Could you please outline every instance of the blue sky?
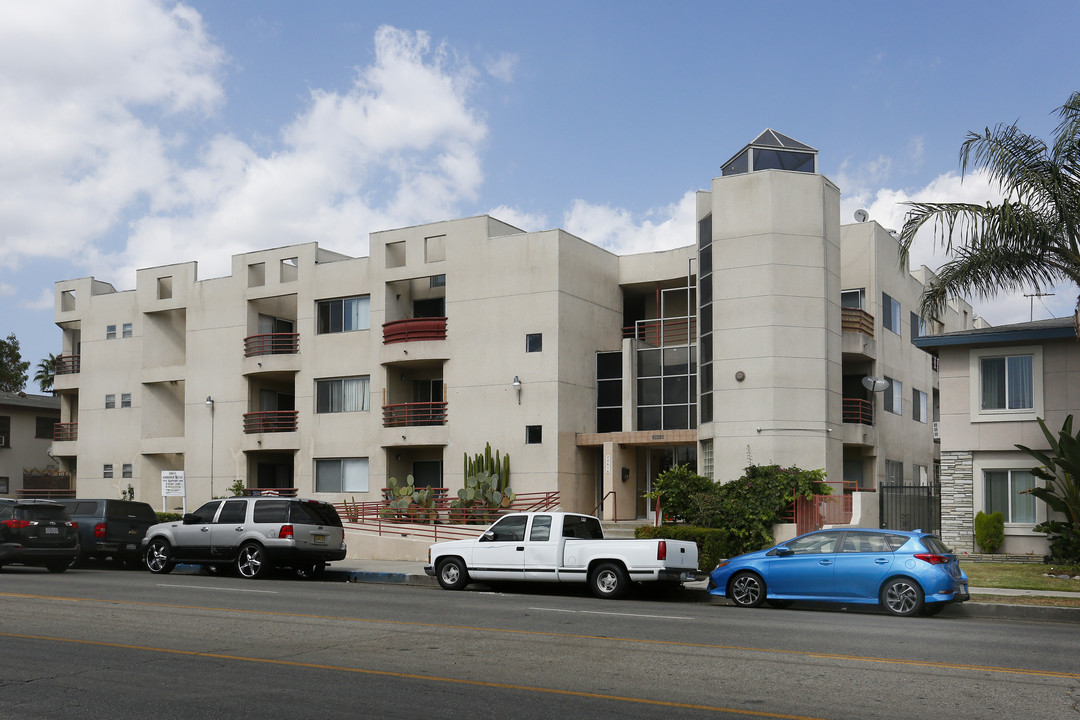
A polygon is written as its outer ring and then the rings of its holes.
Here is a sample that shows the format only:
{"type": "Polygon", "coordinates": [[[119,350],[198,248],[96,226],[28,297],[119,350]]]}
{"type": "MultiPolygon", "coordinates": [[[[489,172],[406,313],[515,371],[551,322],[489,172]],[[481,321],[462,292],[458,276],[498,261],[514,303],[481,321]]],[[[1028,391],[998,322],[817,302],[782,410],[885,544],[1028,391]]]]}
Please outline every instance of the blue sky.
{"type": "MultiPolygon", "coordinates": [[[[0,5],[0,336],[16,333],[27,361],[60,351],[60,333],[53,323],[52,283],[90,275],[126,290],[133,286],[135,268],[196,259],[201,279],[226,274],[231,253],[312,240],[338,252],[366,255],[368,232],[488,212],[528,230],[560,227],[617,252],[640,252],[692,243],[693,192],[708,187],[723,162],[768,126],[819,149],[821,171],[843,190],[842,222],[861,206],[886,227],[900,227],[906,200],[987,200],[996,194],[978,175],[959,182],[957,154],[966,132],[1016,120],[1025,131],[1047,138],[1057,123],[1053,113],[1080,84],[1080,55],[1074,48],[1080,5],[1074,2],[1005,3],[607,2],[190,2],[45,0],[0,5]]],[[[1029,318],[1029,299],[975,300],[976,312],[996,325],[1029,318]]],[[[1035,318],[1071,313],[1077,288],[1066,287],[1034,304],[1035,318]]],[[[927,237],[913,252],[913,261],[934,267],[940,258],[927,237]]]]}

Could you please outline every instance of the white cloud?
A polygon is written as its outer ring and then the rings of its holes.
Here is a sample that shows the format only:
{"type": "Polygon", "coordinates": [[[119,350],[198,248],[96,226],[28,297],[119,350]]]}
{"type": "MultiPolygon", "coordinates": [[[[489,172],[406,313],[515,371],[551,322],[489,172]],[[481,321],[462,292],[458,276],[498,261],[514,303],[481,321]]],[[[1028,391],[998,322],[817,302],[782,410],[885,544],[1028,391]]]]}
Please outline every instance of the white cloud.
{"type": "Polygon", "coordinates": [[[516,69],[519,59],[518,55],[514,53],[502,53],[498,57],[491,59],[485,64],[485,68],[490,75],[504,82],[509,83],[513,81],[516,69]]]}
{"type": "Polygon", "coordinates": [[[0,282],[0,296],[10,296],[15,294],[16,290],[12,285],[0,282]]]}
{"type": "Polygon", "coordinates": [[[31,310],[42,311],[52,311],[55,306],[55,300],[54,289],[50,286],[41,289],[37,298],[32,300],[25,300],[20,303],[20,307],[31,310]]]}
{"type": "Polygon", "coordinates": [[[567,231],[618,254],[641,253],[689,245],[695,242],[696,191],[688,191],[681,199],[671,204],[650,210],[641,217],[636,217],[628,210],[602,205],[594,205],[582,200],[575,200],[564,216],[564,226],[567,231]]]}
{"type": "Polygon", "coordinates": [[[216,74],[225,56],[208,38],[197,13],[182,4],[168,10],[153,2],[84,3],[79,0],[51,0],[37,3],[5,3],[0,14],[0,267],[17,268],[27,257],[79,258],[87,245],[116,224],[125,208],[169,177],[166,141],[150,115],[162,117],[179,112],[206,115],[223,100],[216,74]]]}
{"type": "Polygon", "coordinates": [[[534,232],[551,229],[546,215],[525,212],[516,207],[501,205],[489,210],[486,214],[528,232],[534,232]]]}

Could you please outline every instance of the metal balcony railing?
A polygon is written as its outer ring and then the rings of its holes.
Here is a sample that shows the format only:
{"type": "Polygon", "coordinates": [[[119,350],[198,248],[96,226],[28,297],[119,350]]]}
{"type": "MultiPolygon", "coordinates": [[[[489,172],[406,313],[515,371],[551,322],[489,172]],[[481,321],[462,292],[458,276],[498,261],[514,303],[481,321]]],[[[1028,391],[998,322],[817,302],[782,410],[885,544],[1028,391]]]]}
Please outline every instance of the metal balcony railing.
{"type": "Polygon", "coordinates": [[[447,402],[419,402],[383,405],[383,423],[384,427],[445,425],[447,416],[447,402]]]}
{"type": "Polygon", "coordinates": [[[867,400],[854,398],[844,398],[842,408],[842,419],[844,423],[855,423],[867,425],[873,425],[873,406],[872,402],[867,400]]]}
{"type": "Polygon", "coordinates": [[[56,423],[54,426],[53,437],[54,441],[74,441],[78,439],[78,422],[72,422],[70,423],[56,423]]]}
{"type": "Polygon", "coordinates": [[[268,333],[245,337],[245,357],[251,357],[278,354],[296,354],[298,351],[299,333],[268,333]]]}
{"type": "Polygon", "coordinates": [[[75,374],[79,373],[81,364],[80,359],[81,355],[61,355],[56,357],[55,362],[55,374],[60,375],[75,374]]]}
{"type": "Polygon", "coordinates": [[[860,332],[874,338],[874,318],[871,314],[864,310],[859,308],[841,308],[842,316],[842,332],[860,332]]]}
{"type": "Polygon", "coordinates": [[[650,345],[659,347],[663,346],[686,345],[694,343],[697,339],[696,328],[697,322],[696,318],[682,318],[643,320],[637,321],[634,326],[623,328],[623,337],[635,339],[650,345]]]}
{"type": "Polygon", "coordinates": [[[384,344],[389,344],[405,342],[432,340],[446,340],[447,317],[424,317],[392,321],[383,324],[384,344]]]}
{"type": "Polygon", "coordinates": [[[246,413],[244,417],[244,430],[245,434],[281,432],[295,432],[298,428],[298,411],[293,410],[289,411],[261,411],[246,413]]]}

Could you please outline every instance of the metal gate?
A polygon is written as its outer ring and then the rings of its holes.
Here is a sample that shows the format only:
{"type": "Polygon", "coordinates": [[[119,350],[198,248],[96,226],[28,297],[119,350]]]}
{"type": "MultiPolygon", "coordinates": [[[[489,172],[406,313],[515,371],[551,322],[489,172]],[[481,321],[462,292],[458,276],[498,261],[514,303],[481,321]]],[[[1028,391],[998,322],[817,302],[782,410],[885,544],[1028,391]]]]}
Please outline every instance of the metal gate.
{"type": "Polygon", "coordinates": [[[901,530],[914,530],[919,529],[929,533],[940,533],[941,504],[940,483],[929,485],[883,485],[879,487],[879,506],[881,527],[886,529],[901,530]]]}

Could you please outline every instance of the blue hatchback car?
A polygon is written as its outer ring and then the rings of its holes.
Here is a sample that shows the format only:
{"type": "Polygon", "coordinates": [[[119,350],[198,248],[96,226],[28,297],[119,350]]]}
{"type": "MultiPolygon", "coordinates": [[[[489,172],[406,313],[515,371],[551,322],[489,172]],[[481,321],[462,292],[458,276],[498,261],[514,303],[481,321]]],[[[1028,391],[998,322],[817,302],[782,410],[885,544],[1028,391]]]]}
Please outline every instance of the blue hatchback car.
{"type": "Polygon", "coordinates": [[[946,604],[963,602],[969,599],[967,575],[960,569],[957,557],[936,536],[919,531],[910,531],[846,528],[815,531],[764,550],[744,554],[720,563],[711,573],[708,586],[711,594],[729,598],[738,606],[755,608],[766,602],[774,607],[786,607],[794,601],[831,602],[850,604],[879,604],[889,613],[901,616],[937,614],[946,604]]]}

